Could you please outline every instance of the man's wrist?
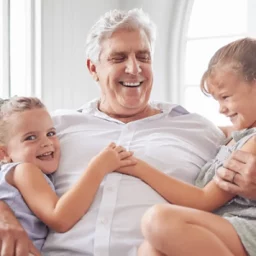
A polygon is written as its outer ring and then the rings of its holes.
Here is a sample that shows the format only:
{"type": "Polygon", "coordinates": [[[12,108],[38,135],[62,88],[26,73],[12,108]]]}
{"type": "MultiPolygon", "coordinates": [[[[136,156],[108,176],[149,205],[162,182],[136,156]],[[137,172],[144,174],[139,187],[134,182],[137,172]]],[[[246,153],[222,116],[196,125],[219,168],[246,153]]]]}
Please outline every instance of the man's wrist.
{"type": "Polygon", "coordinates": [[[5,202],[1,201],[0,202],[0,216],[1,222],[2,222],[15,225],[20,225],[19,221],[18,221],[13,212],[5,202]]]}

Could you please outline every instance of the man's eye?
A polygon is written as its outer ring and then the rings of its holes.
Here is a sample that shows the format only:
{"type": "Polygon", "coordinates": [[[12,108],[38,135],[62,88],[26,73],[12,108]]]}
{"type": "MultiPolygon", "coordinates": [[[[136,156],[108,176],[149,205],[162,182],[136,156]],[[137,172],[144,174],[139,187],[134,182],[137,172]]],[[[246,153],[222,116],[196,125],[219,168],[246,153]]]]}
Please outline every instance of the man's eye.
{"type": "Polygon", "coordinates": [[[112,62],[117,63],[121,62],[125,60],[125,57],[119,56],[121,57],[114,57],[110,60],[112,60],[112,62]]]}
{"type": "Polygon", "coordinates": [[[56,134],[56,132],[54,131],[50,131],[52,132],[48,132],[47,135],[49,137],[55,136],[56,134]]]}
{"type": "Polygon", "coordinates": [[[143,62],[149,62],[151,59],[149,55],[147,54],[145,55],[141,55],[137,56],[138,60],[142,61],[143,62]]]}
{"type": "Polygon", "coordinates": [[[26,136],[25,141],[28,141],[31,140],[29,141],[34,140],[36,139],[36,136],[35,135],[31,135],[27,137],[26,136]]]}
{"type": "Polygon", "coordinates": [[[222,100],[223,98],[224,100],[230,97],[228,96],[222,96],[222,100]]]}

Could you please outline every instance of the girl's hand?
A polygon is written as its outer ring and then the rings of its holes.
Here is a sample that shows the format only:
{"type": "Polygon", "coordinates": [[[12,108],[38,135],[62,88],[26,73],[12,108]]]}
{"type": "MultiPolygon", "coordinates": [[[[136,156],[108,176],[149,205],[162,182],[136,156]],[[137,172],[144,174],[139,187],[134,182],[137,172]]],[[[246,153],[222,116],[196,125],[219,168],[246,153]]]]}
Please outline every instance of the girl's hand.
{"type": "Polygon", "coordinates": [[[117,172],[128,175],[132,176],[137,177],[139,178],[140,174],[141,171],[142,173],[145,168],[145,164],[147,164],[141,160],[136,158],[132,156],[128,158],[136,162],[136,164],[129,166],[125,166],[118,169],[117,172]]]}
{"type": "Polygon", "coordinates": [[[133,157],[132,159],[133,152],[129,151],[125,151],[127,150],[121,146],[118,146],[114,143],[112,143],[109,145],[102,151],[96,156],[92,159],[89,165],[92,166],[92,165],[96,167],[96,168],[100,170],[104,170],[105,173],[109,173],[118,169],[122,167],[135,165],[137,162],[133,157]]]}

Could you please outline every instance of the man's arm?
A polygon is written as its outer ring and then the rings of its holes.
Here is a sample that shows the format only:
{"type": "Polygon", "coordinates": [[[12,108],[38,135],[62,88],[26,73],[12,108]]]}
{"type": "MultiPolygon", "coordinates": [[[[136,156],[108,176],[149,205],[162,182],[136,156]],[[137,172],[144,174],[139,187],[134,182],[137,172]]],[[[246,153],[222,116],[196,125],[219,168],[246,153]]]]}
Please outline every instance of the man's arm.
{"type": "Polygon", "coordinates": [[[26,233],[18,221],[9,207],[2,201],[0,201],[0,249],[1,255],[27,256],[30,253],[36,256],[40,254],[29,239],[26,233]]]}
{"type": "Polygon", "coordinates": [[[222,131],[225,135],[227,137],[229,137],[234,130],[233,126],[224,126],[226,127],[222,126],[224,127],[219,127],[220,131],[221,129],[222,131]]]}

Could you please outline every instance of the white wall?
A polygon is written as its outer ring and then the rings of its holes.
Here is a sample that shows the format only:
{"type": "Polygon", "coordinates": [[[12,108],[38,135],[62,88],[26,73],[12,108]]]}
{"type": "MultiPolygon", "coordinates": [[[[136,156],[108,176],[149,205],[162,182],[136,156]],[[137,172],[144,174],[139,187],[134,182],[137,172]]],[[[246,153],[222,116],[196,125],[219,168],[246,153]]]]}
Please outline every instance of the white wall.
{"type": "Polygon", "coordinates": [[[42,98],[49,109],[64,108],[76,108],[88,101],[98,96],[99,90],[97,84],[93,82],[86,68],[84,49],[86,36],[90,28],[98,19],[103,14],[107,11],[115,8],[122,9],[141,8],[148,13],[158,27],[158,33],[154,63],[154,85],[152,95],[152,99],[163,100],[176,100],[175,92],[171,93],[171,84],[178,82],[175,77],[171,72],[170,65],[177,65],[177,72],[179,68],[179,62],[175,55],[177,49],[179,40],[180,31],[174,29],[183,14],[183,8],[187,4],[188,0],[114,0],[42,0],[42,98]]]}

